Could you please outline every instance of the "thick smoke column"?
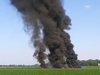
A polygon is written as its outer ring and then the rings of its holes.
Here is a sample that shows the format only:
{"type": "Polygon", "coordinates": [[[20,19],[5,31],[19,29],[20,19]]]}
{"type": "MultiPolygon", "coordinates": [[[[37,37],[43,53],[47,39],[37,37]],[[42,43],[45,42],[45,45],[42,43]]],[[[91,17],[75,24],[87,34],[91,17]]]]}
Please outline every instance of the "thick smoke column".
{"type": "Polygon", "coordinates": [[[22,17],[25,23],[25,27],[30,31],[32,32],[32,35],[31,40],[33,44],[36,49],[35,53],[34,54],[37,58],[37,59],[41,65],[39,66],[46,68],[45,62],[44,60],[48,57],[49,60],[52,66],[52,67],[57,68],[65,67],[66,68],[70,67],[71,68],[75,67],[79,67],[78,63],[76,62],[77,58],[77,53],[76,55],[73,49],[73,47],[74,47],[70,40],[70,38],[69,34],[64,31],[66,28],[66,30],[70,29],[71,22],[70,18],[66,15],[65,16],[65,11],[62,6],[61,1],[62,0],[11,0],[12,6],[13,4],[22,15],[22,17]],[[45,52],[47,47],[50,53],[50,54],[47,55],[43,52],[45,52]],[[40,35],[42,29],[43,33],[43,37],[42,39],[40,35]]]}

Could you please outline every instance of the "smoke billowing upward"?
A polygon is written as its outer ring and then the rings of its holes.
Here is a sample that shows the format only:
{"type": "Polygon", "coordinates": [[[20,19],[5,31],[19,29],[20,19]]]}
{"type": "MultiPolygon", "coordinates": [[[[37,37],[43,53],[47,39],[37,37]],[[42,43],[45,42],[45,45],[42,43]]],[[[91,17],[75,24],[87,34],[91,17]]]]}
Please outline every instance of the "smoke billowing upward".
{"type": "Polygon", "coordinates": [[[45,68],[47,67],[45,61],[43,61],[47,58],[48,58],[50,63],[51,63],[52,67],[57,68],[65,67],[66,68],[71,67],[69,68],[75,67],[79,67],[78,63],[76,62],[77,58],[77,53],[76,55],[73,49],[73,47],[74,47],[70,40],[70,38],[69,34],[64,31],[66,28],[66,30],[70,29],[71,21],[69,17],[65,14],[65,11],[62,6],[61,1],[62,0],[11,0],[12,5],[16,7],[18,11],[22,14],[22,17],[25,23],[25,27],[30,31],[33,33],[31,33],[32,35],[31,40],[33,44],[36,49],[34,55],[35,56],[36,56],[38,61],[41,65],[40,66],[45,68]],[[47,55],[45,54],[46,48],[48,49],[50,53],[47,55]],[[43,33],[43,37],[42,39],[40,35],[42,29],[43,33]]]}

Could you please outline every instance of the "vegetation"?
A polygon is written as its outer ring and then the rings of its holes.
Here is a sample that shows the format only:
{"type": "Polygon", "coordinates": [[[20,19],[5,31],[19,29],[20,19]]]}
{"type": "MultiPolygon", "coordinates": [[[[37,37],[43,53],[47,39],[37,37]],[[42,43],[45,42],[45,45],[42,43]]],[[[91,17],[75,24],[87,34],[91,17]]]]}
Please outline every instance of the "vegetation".
{"type": "Polygon", "coordinates": [[[98,66],[98,63],[100,63],[100,60],[96,59],[97,60],[88,59],[90,60],[77,60],[77,61],[80,65],[81,66],[98,66]]]}
{"type": "Polygon", "coordinates": [[[50,63],[48,66],[49,66],[49,69],[41,69],[41,68],[38,64],[32,65],[0,65],[0,75],[99,75],[100,73],[100,66],[98,66],[98,63],[100,63],[100,60],[93,60],[89,59],[91,60],[80,60],[76,61],[81,65],[79,66],[83,66],[81,68],[77,68],[69,69],[71,68],[67,69],[54,69],[50,67],[50,63]]]}
{"type": "Polygon", "coordinates": [[[1,67],[0,70],[0,75],[99,75],[100,73],[100,67],[98,66],[87,66],[89,67],[85,66],[84,67],[77,69],[76,68],[72,69],[41,69],[40,67],[36,68],[38,67],[31,68],[33,67],[29,68],[31,67],[24,68],[26,67],[1,67]]]}
{"type": "MultiPolygon", "coordinates": [[[[77,62],[78,62],[80,66],[98,66],[98,62],[100,66],[100,60],[96,59],[97,60],[88,59],[90,60],[77,60],[77,62]]],[[[27,67],[25,68],[29,67],[32,68],[36,67],[40,67],[39,64],[36,64],[32,65],[0,65],[0,67],[25,67],[23,68],[27,67]]],[[[51,67],[50,63],[47,63],[48,67],[51,67]]]]}

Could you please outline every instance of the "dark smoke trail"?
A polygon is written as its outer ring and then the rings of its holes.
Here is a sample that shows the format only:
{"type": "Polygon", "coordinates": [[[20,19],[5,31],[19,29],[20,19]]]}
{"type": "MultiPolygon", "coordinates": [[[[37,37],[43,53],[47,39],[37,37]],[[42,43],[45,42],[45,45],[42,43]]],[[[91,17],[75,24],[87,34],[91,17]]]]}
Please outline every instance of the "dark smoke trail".
{"type": "Polygon", "coordinates": [[[54,68],[59,68],[64,67],[66,68],[71,67],[69,68],[75,67],[79,67],[76,61],[77,60],[77,56],[74,51],[72,43],[71,43],[69,34],[64,31],[66,29],[70,29],[71,22],[70,18],[66,15],[65,16],[65,11],[62,6],[61,1],[62,0],[11,0],[12,6],[13,4],[22,15],[22,17],[25,23],[25,25],[28,30],[28,31],[32,31],[32,35],[31,40],[34,45],[35,49],[36,47],[36,53],[35,51],[34,56],[37,56],[38,61],[41,63],[41,67],[46,67],[44,60],[45,60],[47,56],[51,64],[54,68]],[[44,53],[47,47],[50,52],[49,56],[44,53]],[[43,39],[41,38],[40,33],[41,33],[40,30],[44,31],[43,32],[43,39]]]}

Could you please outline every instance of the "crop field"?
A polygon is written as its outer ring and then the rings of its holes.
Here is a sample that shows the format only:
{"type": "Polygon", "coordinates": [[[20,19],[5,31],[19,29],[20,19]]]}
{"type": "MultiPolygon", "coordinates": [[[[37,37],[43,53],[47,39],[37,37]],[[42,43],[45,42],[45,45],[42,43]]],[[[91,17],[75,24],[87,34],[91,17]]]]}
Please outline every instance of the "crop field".
{"type": "Polygon", "coordinates": [[[42,69],[38,68],[26,67],[0,67],[0,75],[100,75],[100,67],[99,66],[95,66],[93,67],[83,67],[79,69],[42,69]]]}

